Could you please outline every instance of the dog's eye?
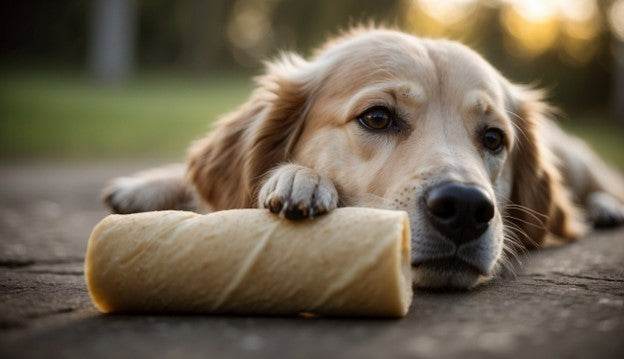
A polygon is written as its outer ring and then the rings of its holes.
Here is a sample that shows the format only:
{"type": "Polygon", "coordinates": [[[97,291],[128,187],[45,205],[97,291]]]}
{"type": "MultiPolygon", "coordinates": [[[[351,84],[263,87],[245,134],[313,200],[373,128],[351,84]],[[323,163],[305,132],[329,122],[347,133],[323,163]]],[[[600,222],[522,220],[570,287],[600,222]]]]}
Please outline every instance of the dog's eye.
{"type": "Polygon", "coordinates": [[[504,140],[504,136],[501,130],[495,128],[491,128],[486,130],[483,134],[482,142],[485,148],[493,152],[498,152],[502,148],[504,140]]]}
{"type": "Polygon", "coordinates": [[[391,126],[393,117],[392,112],[388,108],[381,106],[376,106],[367,110],[363,113],[357,118],[360,124],[366,128],[372,130],[382,130],[387,128],[391,126]]]}

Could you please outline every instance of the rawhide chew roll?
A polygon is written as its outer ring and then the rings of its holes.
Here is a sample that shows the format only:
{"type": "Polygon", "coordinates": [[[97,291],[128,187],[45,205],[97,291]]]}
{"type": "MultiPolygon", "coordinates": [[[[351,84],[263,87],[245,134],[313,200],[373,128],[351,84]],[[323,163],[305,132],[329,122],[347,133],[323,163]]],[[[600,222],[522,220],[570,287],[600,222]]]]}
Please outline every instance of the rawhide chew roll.
{"type": "Polygon", "coordinates": [[[164,211],[122,215],[109,215],[95,227],[89,240],[85,265],[86,280],[93,303],[103,312],[147,312],[265,314],[285,315],[303,313],[337,316],[376,316],[399,317],[405,315],[412,300],[409,220],[406,212],[364,208],[341,208],[313,220],[293,221],[282,219],[266,210],[246,209],[222,211],[204,215],[180,211],[164,211]]]}

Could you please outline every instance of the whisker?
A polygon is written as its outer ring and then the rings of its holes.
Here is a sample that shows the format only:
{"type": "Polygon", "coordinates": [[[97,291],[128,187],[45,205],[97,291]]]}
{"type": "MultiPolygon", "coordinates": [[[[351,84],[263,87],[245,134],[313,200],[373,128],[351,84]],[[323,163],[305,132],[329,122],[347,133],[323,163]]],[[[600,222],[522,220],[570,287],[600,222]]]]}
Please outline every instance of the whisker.
{"type": "Polygon", "coordinates": [[[535,210],[525,206],[513,203],[508,203],[507,206],[508,207],[522,211],[525,213],[534,215],[536,217],[541,217],[545,220],[549,218],[548,216],[535,210]]]}
{"type": "Polygon", "coordinates": [[[516,231],[515,233],[513,229],[509,228],[504,233],[505,244],[516,253],[519,252],[526,253],[526,249],[522,242],[517,236],[516,231]]]}
{"type": "Polygon", "coordinates": [[[539,229],[547,229],[543,222],[540,221],[539,224],[533,223],[517,217],[509,215],[504,215],[503,218],[509,220],[513,220],[521,222],[527,225],[529,225],[539,229]]]}
{"type": "Polygon", "coordinates": [[[516,229],[508,227],[507,229],[506,227],[503,234],[509,236],[505,238],[507,241],[506,243],[512,244],[515,247],[523,248],[522,241],[518,238],[516,232],[517,234],[518,229],[516,229]]]}
{"type": "MultiPolygon", "coordinates": [[[[512,126],[518,131],[521,136],[528,140],[528,137],[526,133],[516,122],[512,121],[511,122],[512,126]]],[[[524,121],[524,118],[522,117],[518,114],[512,111],[506,110],[505,110],[508,114],[512,115],[518,119],[524,121]]],[[[523,141],[518,141],[519,146],[522,150],[523,141]]]]}
{"type": "Polygon", "coordinates": [[[511,238],[506,238],[506,240],[512,244],[512,246],[508,246],[504,249],[507,249],[506,253],[512,256],[515,261],[520,265],[522,265],[522,261],[516,250],[517,249],[522,251],[526,250],[511,238]]]}
{"type": "Polygon", "coordinates": [[[501,272],[504,274],[511,274],[514,278],[516,277],[515,273],[515,269],[513,264],[510,260],[508,254],[509,253],[508,249],[504,249],[502,255],[502,256],[499,260],[498,265],[499,263],[500,267],[497,271],[501,272]]]}
{"type": "MultiPolygon", "coordinates": [[[[508,222],[507,224],[506,222],[506,227],[513,231],[523,236],[529,244],[536,247],[538,246],[536,242],[521,228],[515,224],[510,222],[508,222]]],[[[526,246],[521,246],[522,249],[526,246]]]]}

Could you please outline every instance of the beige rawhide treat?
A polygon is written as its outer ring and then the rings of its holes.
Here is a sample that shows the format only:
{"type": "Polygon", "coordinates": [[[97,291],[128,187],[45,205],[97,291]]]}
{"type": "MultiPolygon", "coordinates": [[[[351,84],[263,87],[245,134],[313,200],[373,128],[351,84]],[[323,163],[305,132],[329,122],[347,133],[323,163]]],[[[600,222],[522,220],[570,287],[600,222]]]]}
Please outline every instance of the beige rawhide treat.
{"type": "Polygon", "coordinates": [[[380,316],[399,317],[405,315],[412,300],[410,256],[410,234],[408,217],[405,212],[362,208],[341,208],[314,220],[292,221],[281,219],[265,210],[245,209],[222,211],[206,215],[180,211],[166,211],[121,215],[109,215],[93,229],[87,249],[85,275],[90,294],[95,305],[103,312],[163,312],[269,314],[283,315],[303,313],[338,316],[380,316]]]}

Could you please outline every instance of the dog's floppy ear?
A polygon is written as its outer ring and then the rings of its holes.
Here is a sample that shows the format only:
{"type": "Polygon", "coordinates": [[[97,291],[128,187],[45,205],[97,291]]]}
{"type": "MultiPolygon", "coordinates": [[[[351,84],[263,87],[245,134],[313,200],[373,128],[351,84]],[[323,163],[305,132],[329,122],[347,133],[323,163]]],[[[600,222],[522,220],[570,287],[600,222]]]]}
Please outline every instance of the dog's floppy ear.
{"type": "Polygon", "coordinates": [[[550,233],[556,235],[551,239],[572,239],[582,235],[584,227],[579,220],[578,209],[572,202],[557,168],[557,160],[543,140],[543,131],[552,109],[543,101],[543,95],[541,91],[511,85],[512,89],[512,108],[516,116],[512,119],[515,123],[517,142],[512,151],[511,158],[513,169],[513,183],[507,219],[511,226],[521,231],[517,236],[524,246],[529,248],[542,246],[550,233]]]}
{"type": "Polygon", "coordinates": [[[188,159],[188,175],[200,195],[214,210],[251,207],[261,179],[270,169],[282,162],[288,161],[290,153],[300,134],[305,116],[306,103],[309,97],[307,81],[303,74],[303,69],[307,64],[302,58],[292,55],[283,55],[280,60],[267,64],[266,74],[257,79],[259,86],[252,94],[250,100],[235,111],[219,121],[212,132],[191,147],[188,159]]]}

